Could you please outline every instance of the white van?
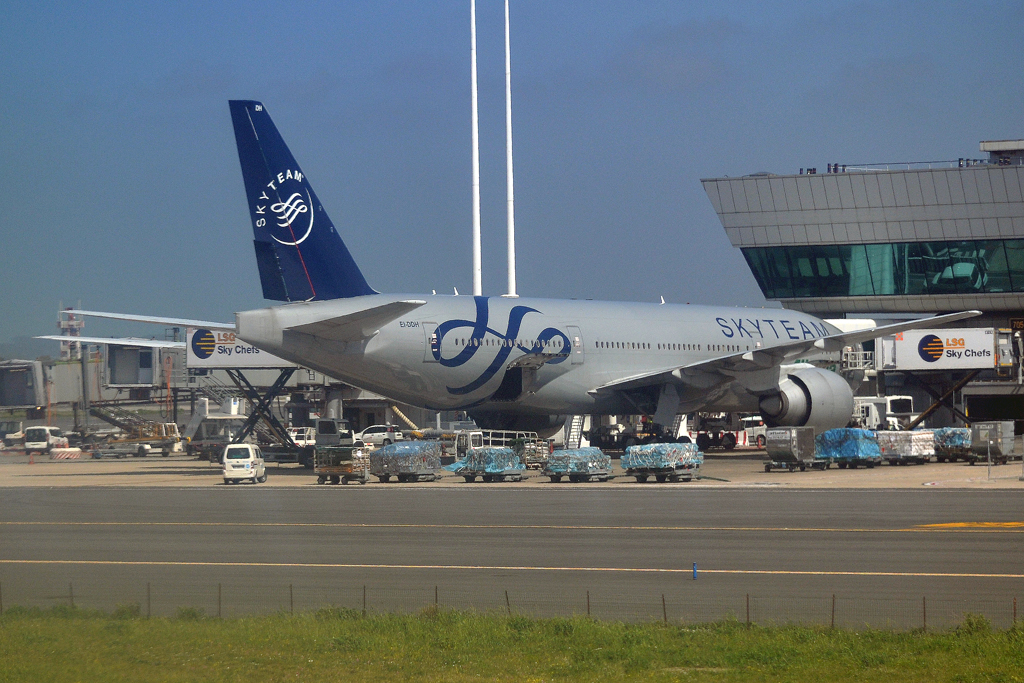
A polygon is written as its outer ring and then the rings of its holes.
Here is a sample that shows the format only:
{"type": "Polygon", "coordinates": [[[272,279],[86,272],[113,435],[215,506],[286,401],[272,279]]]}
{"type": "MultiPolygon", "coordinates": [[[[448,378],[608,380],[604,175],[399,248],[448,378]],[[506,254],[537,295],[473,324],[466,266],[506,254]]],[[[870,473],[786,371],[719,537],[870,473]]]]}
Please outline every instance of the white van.
{"type": "Polygon", "coordinates": [[[223,476],[225,484],[237,483],[241,481],[249,481],[254,484],[266,482],[267,476],[263,455],[259,447],[253,444],[240,443],[242,444],[231,444],[225,447],[222,460],[223,464],[223,476]]]}
{"type": "Polygon", "coordinates": [[[26,454],[32,452],[49,453],[52,448],[66,448],[69,446],[67,437],[63,436],[61,428],[53,426],[34,426],[26,429],[24,433],[25,437],[24,449],[26,454]]]}

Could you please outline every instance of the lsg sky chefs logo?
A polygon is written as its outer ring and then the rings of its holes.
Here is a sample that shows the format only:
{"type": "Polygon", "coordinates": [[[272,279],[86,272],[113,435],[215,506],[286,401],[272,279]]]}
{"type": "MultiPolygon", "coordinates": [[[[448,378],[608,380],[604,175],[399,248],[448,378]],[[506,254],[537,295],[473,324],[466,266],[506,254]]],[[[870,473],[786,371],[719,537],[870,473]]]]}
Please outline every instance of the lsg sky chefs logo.
{"type": "Polygon", "coordinates": [[[197,358],[205,360],[209,358],[214,352],[216,344],[215,338],[212,332],[208,330],[200,329],[194,335],[192,341],[192,349],[197,358]]]}
{"type": "MultiPolygon", "coordinates": [[[[984,349],[968,348],[967,339],[960,337],[943,339],[933,334],[922,335],[917,347],[919,356],[928,363],[934,363],[943,358],[952,359],[979,358],[989,358],[992,354],[992,350],[984,349]]],[[[899,334],[898,338],[903,337],[899,334]]]]}
{"type": "Polygon", "coordinates": [[[945,348],[942,339],[934,335],[929,334],[923,336],[919,342],[918,347],[918,352],[921,358],[927,362],[935,362],[942,358],[945,348]]]}
{"type": "Polygon", "coordinates": [[[310,234],[313,226],[314,214],[310,192],[302,183],[304,175],[298,170],[287,169],[275,175],[257,200],[254,208],[257,228],[267,227],[267,220],[272,222],[268,229],[272,238],[282,245],[295,246],[302,243],[310,234]]]}

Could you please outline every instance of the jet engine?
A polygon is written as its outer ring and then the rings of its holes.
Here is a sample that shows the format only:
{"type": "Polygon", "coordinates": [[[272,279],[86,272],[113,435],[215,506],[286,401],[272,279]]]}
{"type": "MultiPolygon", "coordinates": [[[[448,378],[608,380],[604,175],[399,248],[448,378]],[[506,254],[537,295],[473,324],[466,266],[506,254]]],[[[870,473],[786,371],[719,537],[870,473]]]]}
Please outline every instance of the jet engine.
{"type": "Polygon", "coordinates": [[[853,392],[845,379],[833,372],[810,366],[785,370],[776,392],[761,396],[759,403],[762,417],[769,426],[812,426],[818,434],[829,429],[844,427],[850,422],[854,406],[853,392]]]}

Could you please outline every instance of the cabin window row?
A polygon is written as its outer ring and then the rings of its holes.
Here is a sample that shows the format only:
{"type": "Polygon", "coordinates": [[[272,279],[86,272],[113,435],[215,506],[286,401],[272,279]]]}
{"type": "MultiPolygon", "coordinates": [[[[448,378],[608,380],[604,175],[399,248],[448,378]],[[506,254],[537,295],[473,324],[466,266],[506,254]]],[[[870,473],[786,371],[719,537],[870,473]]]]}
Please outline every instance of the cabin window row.
{"type": "Polygon", "coordinates": [[[548,349],[561,349],[564,345],[561,340],[547,340],[547,341],[511,339],[495,339],[459,338],[455,340],[455,346],[495,346],[502,347],[525,346],[530,347],[541,346],[548,349]]]}

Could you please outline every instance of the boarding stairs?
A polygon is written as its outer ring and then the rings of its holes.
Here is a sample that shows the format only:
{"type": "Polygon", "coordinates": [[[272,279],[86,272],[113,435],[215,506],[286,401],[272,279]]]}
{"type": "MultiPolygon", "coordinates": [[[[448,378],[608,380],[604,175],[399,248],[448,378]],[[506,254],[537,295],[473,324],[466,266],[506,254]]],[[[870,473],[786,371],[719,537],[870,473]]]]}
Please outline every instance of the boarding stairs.
{"type": "Polygon", "coordinates": [[[674,440],[678,438],[680,434],[680,430],[682,426],[685,416],[681,413],[677,413],[674,418],[669,434],[670,438],[674,440]]]}
{"type": "Polygon", "coordinates": [[[584,426],[586,415],[572,415],[566,431],[565,449],[577,449],[581,447],[584,426]]]}

